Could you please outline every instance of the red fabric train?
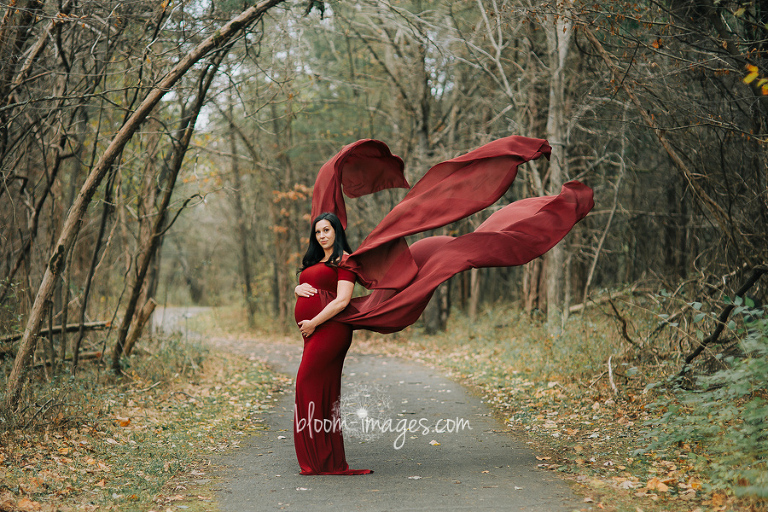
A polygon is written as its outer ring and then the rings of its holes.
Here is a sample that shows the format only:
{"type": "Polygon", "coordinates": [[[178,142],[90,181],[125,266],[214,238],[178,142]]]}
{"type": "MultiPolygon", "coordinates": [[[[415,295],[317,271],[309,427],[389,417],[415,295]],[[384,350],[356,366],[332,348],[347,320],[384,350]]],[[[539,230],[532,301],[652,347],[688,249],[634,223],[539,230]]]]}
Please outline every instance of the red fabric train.
{"type": "MultiPolygon", "coordinates": [[[[414,323],[422,313],[437,286],[459,272],[472,268],[522,265],[542,255],[559,242],[594,206],[592,189],[577,181],[566,182],[558,195],[523,199],[508,205],[496,212],[472,233],[457,237],[439,236],[427,237],[408,246],[405,236],[444,226],[488,207],[504,194],[515,179],[519,165],[542,156],[549,158],[551,149],[546,140],[515,136],[496,140],[466,154],[438,164],[431,168],[368,236],[356,251],[339,265],[355,273],[359,282],[372,291],[370,295],[353,299],[350,305],[334,319],[351,325],[353,329],[364,329],[385,333],[397,332],[414,323]]],[[[346,212],[342,192],[349,197],[357,197],[389,188],[409,188],[403,173],[404,163],[381,141],[366,139],[348,145],[321,168],[315,184],[312,201],[312,217],[326,211],[335,213],[346,228],[346,212]]],[[[321,292],[327,301],[333,299],[331,294],[321,292]]]]}

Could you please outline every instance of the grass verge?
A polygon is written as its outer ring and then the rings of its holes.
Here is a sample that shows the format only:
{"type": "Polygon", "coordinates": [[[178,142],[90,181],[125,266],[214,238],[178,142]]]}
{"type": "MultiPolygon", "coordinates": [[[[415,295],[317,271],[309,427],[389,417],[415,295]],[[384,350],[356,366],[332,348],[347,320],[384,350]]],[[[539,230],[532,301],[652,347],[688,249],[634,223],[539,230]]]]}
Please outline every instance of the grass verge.
{"type": "Polygon", "coordinates": [[[187,500],[184,508],[191,510],[210,510],[212,497],[210,493],[190,498],[173,479],[183,475],[201,478],[209,456],[237,446],[243,436],[261,431],[260,414],[272,406],[272,393],[286,384],[260,362],[208,350],[199,345],[184,343],[177,337],[157,341],[139,356],[132,356],[123,378],[117,379],[94,365],[87,365],[73,378],[34,382],[36,401],[28,404],[27,413],[3,416],[4,428],[0,433],[0,511],[135,510],[165,510],[168,505],[187,500]]]}

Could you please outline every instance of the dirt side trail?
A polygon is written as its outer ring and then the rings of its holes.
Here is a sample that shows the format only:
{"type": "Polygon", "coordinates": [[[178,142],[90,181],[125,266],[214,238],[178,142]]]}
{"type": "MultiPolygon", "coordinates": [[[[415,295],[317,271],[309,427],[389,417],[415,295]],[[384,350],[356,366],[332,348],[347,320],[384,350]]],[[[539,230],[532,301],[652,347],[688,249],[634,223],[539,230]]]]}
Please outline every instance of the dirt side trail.
{"type": "MultiPolygon", "coordinates": [[[[282,510],[307,511],[435,511],[458,510],[489,511],[569,511],[581,509],[585,504],[571,490],[565,481],[537,467],[540,462],[527,444],[509,432],[506,426],[491,416],[488,407],[461,386],[443,376],[436,370],[391,357],[354,354],[354,348],[347,358],[342,379],[343,392],[354,412],[360,401],[380,422],[381,427],[364,432],[361,423],[355,423],[356,416],[349,416],[351,428],[358,437],[345,434],[345,449],[350,468],[372,468],[375,474],[358,476],[300,476],[292,439],[293,397],[291,389],[279,395],[275,408],[263,416],[268,430],[242,442],[239,450],[220,459],[222,481],[217,494],[220,510],[238,512],[282,510]],[[416,431],[404,432],[400,420],[415,420],[416,431]]],[[[277,371],[295,377],[301,355],[300,343],[242,340],[210,340],[212,346],[265,360],[277,371]]]]}

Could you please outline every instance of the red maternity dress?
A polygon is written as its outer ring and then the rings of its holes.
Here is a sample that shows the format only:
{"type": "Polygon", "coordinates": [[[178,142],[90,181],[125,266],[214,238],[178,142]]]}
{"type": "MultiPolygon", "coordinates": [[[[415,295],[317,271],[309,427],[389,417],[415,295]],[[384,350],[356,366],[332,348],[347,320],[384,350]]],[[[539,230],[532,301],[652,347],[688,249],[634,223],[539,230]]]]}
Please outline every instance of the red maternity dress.
{"type": "MultiPolygon", "coordinates": [[[[294,429],[307,416],[309,403],[316,402],[313,419],[332,421],[332,406],[339,398],[341,370],[353,329],[365,329],[383,333],[397,332],[414,323],[422,313],[437,286],[459,272],[472,268],[522,265],[544,254],[562,239],[594,206],[592,189],[577,181],[567,182],[558,195],[522,199],[499,209],[473,232],[459,237],[435,236],[424,238],[409,246],[404,237],[449,224],[488,207],[502,197],[515,179],[519,165],[542,156],[549,158],[551,148],[545,140],[511,136],[496,140],[464,155],[438,164],[431,168],[368,236],[356,251],[342,261],[338,270],[315,266],[305,270],[301,277],[320,291],[313,298],[297,300],[297,321],[312,318],[302,313],[321,310],[336,296],[335,271],[339,279],[356,280],[371,291],[369,295],[352,299],[347,308],[335,317],[324,334],[315,333],[307,339],[297,381],[296,397],[297,413],[294,429]]],[[[410,188],[404,176],[403,160],[392,154],[384,142],[366,139],[348,145],[320,169],[313,191],[311,218],[325,212],[335,213],[346,228],[346,211],[342,192],[349,197],[357,197],[390,188],[410,188]]],[[[360,474],[368,470],[347,470],[341,434],[337,431],[311,438],[306,428],[295,435],[296,449],[303,474],[360,474]]]]}
{"type": "MultiPolygon", "coordinates": [[[[342,370],[345,356],[352,340],[352,328],[346,324],[332,320],[323,323],[309,336],[305,338],[303,354],[296,381],[296,395],[294,415],[294,444],[302,475],[321,474],[332,474],[351,475],[371,473],[371,470],[350,470],[346,461],[342,434],[337,415],[333,415],[334,407],[340,397],[342,370]]],[[[347,270],[318,263],[304,270],[300,276],[300,283],[308,283],[317,289],[332,295],[336,294],[338,280],[355,282],[355,275],[347,270]]],[[[325,306],[320,294],[309,297],[298,297],[295,308],[295,322],[314,318],[325,306]]]]}

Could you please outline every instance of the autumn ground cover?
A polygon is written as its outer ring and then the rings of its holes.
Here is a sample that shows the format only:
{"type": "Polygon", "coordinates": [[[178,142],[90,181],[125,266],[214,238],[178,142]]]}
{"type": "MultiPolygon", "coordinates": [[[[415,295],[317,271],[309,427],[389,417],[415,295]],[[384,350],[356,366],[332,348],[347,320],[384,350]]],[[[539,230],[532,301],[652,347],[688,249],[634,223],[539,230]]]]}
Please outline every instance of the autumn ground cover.
{"type": "Polygon", "coordinates": [[[648,511],[766,510],[766,502],[747,497],[736,498],[732,490],[712,482],[707,476],[714,457],[699,446],[680,441],[661,453],[648,449],[653,440],[649,426],[662,416],[670,399],[661,383],[679,370],[681,361],[659,343],[640,351],[624,335],[657,332],[660,318],[641,304],[618,304],[616,312],[610,305],[592,307],[583,315],[571,316],[561,337],[548,336],[543,323],[509,307],[490,308],[474,323],[455,315],[445,333],[425,337],[414,330],[388,337],[359,335],[354,350],[395,355],[443,369],[449,376],[473,388],[512,431],[520,433],[541,452],[539,467],[559,472],[574,481],[576,490],[584,496],[585,510],[648,511]],[[629,332],[624,331],[623,315],[631,316],[629,332]]]}
{"type": "MultiPolygon", "coordinates": [[[[144,350],[130,358],[125,377],[118,379],[93,364],[84,364],[77,377],[53,382],[33,380],[35,398],[30,400],[21,415],[3,415],[0,431],[0,511],[105,510],[163,510],[187,498],[182,480],[186,477],[201,477],[207,473],[206,464],[212,455],[236,447],[245,435],[258,434],[260,414],[271,407],[272,397],[270,393],[284,385],[284,379],[269,372],[262,363],[218,352],[173,337],[145,343],[144,350]]],[[[213,493],[198,489],[198,496],[183,508],[192,510],[210,510],[213,493]]]]}
{"type": "MultiPolygon", "coordinates": [[[[659,338],[659,316],[648,304],[616,301],[615,305],[593,305],[582,315],[572,315],[560,337],[548,336],[542,322],[508,306],[489,307],[473,322],[455,312],[445,333],[426,337],[417,326],[389,337],[358,331],[352,352],[394,355],[437,368],[476,391],[513,433],[535,448],[541,467],[569,478],[584,501],[583,510],[645,511],[766,510],[765,502],[743,497],[709,479],[709,467],[719,461],[699,443],[676,442],[665,450],[650,450],[652,424],[671,412],[672,399],[662,383],[679,369],[680,361],[669,340],[659,338]]],[[[213,454],[237,447],[244,436],[260,434],[260,414],[269,408],[274,391],[290,386],[290,378],[272,374],[259,361],[215,351],[177,337],[144,341],[138,354],[130,358],[125,377],[119,380],[90,363],[74,379],[46,382],[41,371],[33,382],[36,395],[22,415],[3,416],[0,438],[0,511],[98,510],[215,510],[212,488],[187,483],[205,481],[213,454]]],[[[189,329],[199,333],[238,338],[252,336],[235,309],[218,309],[190,321],[189,329]]],[[[273,328],[265,318],[261,328],[273,328]]]]}

